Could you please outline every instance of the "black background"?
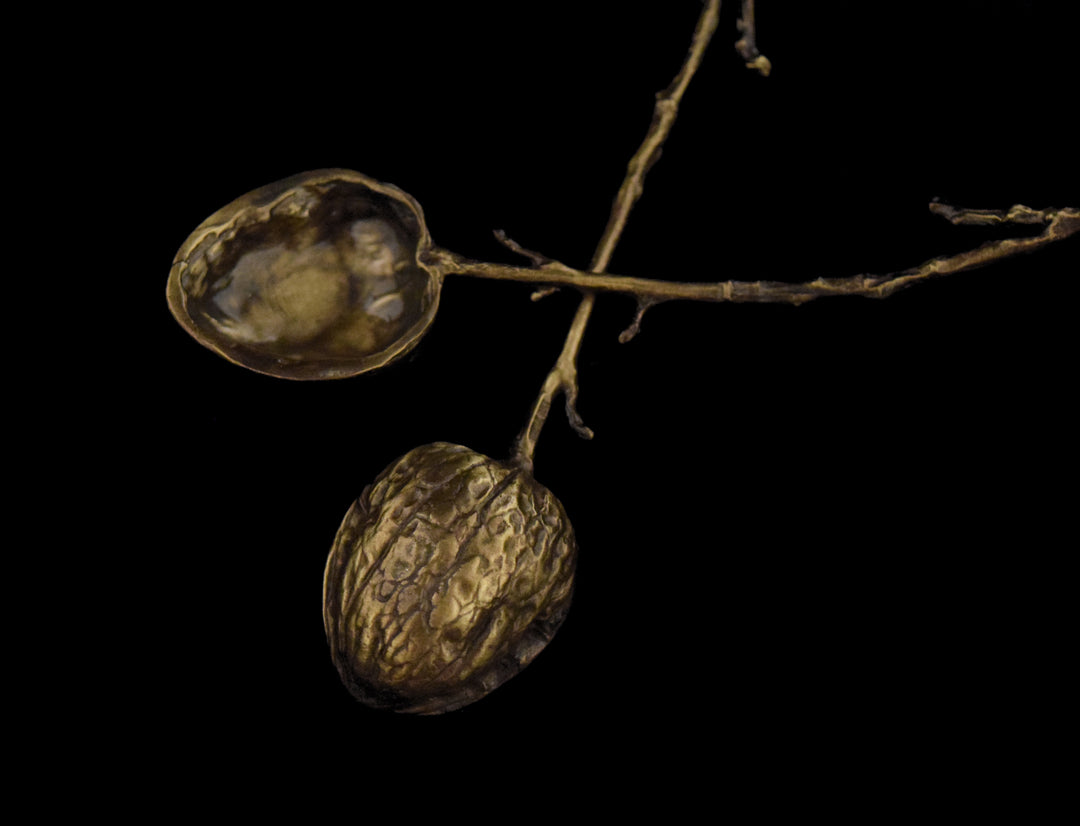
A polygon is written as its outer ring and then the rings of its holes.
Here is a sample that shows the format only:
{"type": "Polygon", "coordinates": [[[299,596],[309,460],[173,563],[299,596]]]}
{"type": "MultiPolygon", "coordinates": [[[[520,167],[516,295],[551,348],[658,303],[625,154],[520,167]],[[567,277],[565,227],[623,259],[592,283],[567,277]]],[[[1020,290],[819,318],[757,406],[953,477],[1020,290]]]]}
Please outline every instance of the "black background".
{"type": "MultiPolygon", "coordinates": [[[[1047,309],[1075,271],[1076,243],[915,288],[883,302],[841,298],[800,307],[672,303],[650,311],[636,340],[617,343],[635,308],[628,298],[601,296],[580,355],[580,412],[597,437],[582,442],[555,410],[540,441],[535,475],[562,500],[577,530],[581,555],[574,609],[555,640],[526,671],[477,704],[437,719],[371,712],[350,699],[330,662],[321,624],[321,572],[338,524],[354,497],[397,455],[439,439],[504,457],[559,350],[578,298],[567,290],[533,304],[528,287],[454,277],[445,284],[437,322],[408,360],[373,375],[328,383],[293,383],[249,373],[202,348],[170,318],[163,289],[174,252],[205,216],[252,188],[311,168],[348,167],[399,186],[421,202],[435,243],[473,258],[517,262],[492,236],[493,229],[568,265],[587,266],[620,180],[650,121],[653,97],[679,69],[700,7],[696,2],[484,5],[470,3],[233,10],[194,15],[177,8],[104,60],[120,127],[97,175],[118,179],[140,242],[129,279],[146,335],[106,404],[136,485],[116,511],[117,532],[139,538],[123,556],[121,659],[134,675],[118,689],[151,774],[179,801],[215,789],[234,801],[305,801],[339,788],[348,796],[374,784],[406,805],[410,778],[443,776],[478,795],[493,785],[543,792],[580,785],[622,796],[667,795],[827,774],[833,785],[874,788],[885,775],[918,789],[943,784],[975,794],[995,771],[1030,790],[1047,765],[1019,780],[1014,755],[1055,724],[1047,704],[1059,689],[1067,543],[1046,527],[1063,503],[1050,479],[1068,450],[1063,391],[1075,371],[1047,309]]],[[[932,197],[974,207],[1077,205],[1074,132],[1066,120],[1068,37],[1055,14],[1034,3],[760,3],[758,43],[775,67],[767,80],[745,70],[734,53],[736,4],[731,2],[611,265],[612,273],[684,280],[789,280],[895,271],[1001,234],[947,225],[926,211],[932,197]]]]}

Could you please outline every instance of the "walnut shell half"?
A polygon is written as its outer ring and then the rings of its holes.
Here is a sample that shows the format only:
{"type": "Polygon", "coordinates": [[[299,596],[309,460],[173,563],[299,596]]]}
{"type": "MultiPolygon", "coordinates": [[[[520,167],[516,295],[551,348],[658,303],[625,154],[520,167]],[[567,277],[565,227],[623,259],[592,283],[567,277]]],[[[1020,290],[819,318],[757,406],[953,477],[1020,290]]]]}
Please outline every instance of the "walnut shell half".
{"type": "Polygon", "coordinates": [[[567,614],[572,593],[577,543],[561,502],[526,472],[457,445],[436,443],[416,448],[390,465],[350,508],[338,532],[327,563],[324,585],[324,625],[334,662],[347,688],[365,705],[402,712],[433,714],[453,710],[483,697],[524,668],[547,645],[567,614]]]}
{"type": "Polygon", "coordinates": [[[432,245],[419,204],[403,191],[350,170],[330,169],[305,173],[260,188],[242,196],[205,220],[188,238],[177,253],[168,279],[167,300],[174,317],[198,342],[232,362],[278,378],[312,380],[348,377],[378,368],[405,354],[416,344],[435,318],[442,277],[423,262],[432,245]]]}

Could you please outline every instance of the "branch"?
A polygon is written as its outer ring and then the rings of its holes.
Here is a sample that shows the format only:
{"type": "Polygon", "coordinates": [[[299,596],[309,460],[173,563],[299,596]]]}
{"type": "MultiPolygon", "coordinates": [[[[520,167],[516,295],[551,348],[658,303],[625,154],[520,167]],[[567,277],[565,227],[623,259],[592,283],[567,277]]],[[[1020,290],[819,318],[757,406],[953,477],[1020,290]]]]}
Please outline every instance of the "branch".
{"type": "MultiPolygon", "coordinates": [[[[523,268],[469,261],[445,252],[440,254],[439,267],[443,273],[575,288],[586,292],[588,299],[597,291],[630,294],[638,299],[641,313],[657,303],[674,300],[745,303],[787,303],[797,305],[820,298],[841,295],[884,298],[922,281],[975,269],[1023,253],[1031,252],[1080,232],[1080,208],[1034,210],[1020,204],[1006,211],[964,209],[933,203],[930,210],[956,224],[1044,224],[1045,228],[1040,235],[991,241],[967,252],[930,259],[918,266],[894,273],[833,278],[821,277],[799,283],[769,281],[677,282],[583,272],[553,261],[539,268],[523,268]]],[[[632,337],[640,322],[640,314],[624,335],[632,337]]]]}
{"type": "Polygon", "coordinates": [[[685,62],[667,89],[657,95],[652,123],[641,145],[629,162],[626,176],[614,200],[609,220],[590,266],[591,272],[602,272],[606,270],[633,207],[642,194],[644,177],[659,158],[661,149],[675,121],[681,100],[693,76],[699,67],[707,46],[717,25],[720,4],[719,0],[710,0],[699,18],[685,62]]]}
{"type": "MultiPolygon", "coordinates": [[[[642,194],[644,177],[655,162],[676,118],[679,103],[700,63],[717,24],[721,0],[708,0],[697,22],[689,50],[683,65],[668,88],[657,96],[652,123],[641,146],[629,162],[627,173],[614,201],[608,223],[595,252],[590,268],[592,274],[601,273],[606,269],[633,207],[642,194]]],[[[531,471],[537,441],[555,395],[561,391],[565,396],[568,419],[577,432],[585,438],[591,438],[593,434],[584,424],[575,407],[578,393],[576,362],[582,338],[595,301],[595,295],[587,290],[578,308],[556,365],[549,374],[533,407],[529,420],[516,441],[513,459],[520,466],[531,471]]],[[[550,264],[538,271],[552,270],[554,264],[550,264]]]]}

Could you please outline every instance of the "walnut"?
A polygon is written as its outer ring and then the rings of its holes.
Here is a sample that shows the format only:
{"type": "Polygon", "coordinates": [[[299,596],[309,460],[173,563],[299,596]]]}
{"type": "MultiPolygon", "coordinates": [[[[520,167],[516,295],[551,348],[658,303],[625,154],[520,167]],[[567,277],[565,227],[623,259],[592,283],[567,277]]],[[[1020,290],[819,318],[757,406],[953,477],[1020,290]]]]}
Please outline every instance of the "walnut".
{"type": "Polygon", "coordinates": [[[519,672],[547,645],[567,614],[571,597],[576,556],[575,536],[561,503],[521,467],[499,462],[458,445],[434,443],[412,450],[389,466],[352,506],[341,525],[328,560],[324,584],[324,623],[333,659],[348,689],[367,706],[430,715],[452,710],[479,699],[519,672]]]}

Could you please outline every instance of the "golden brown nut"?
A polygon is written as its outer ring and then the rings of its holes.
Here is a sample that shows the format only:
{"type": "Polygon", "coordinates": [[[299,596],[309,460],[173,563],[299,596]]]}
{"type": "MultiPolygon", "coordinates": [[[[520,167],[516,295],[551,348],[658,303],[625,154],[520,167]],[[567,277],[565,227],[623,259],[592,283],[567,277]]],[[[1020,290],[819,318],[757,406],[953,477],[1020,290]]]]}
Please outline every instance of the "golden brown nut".
{"type": "Polygon", "coordinates": [[[419,204],[403,191],[348,170],[334,169],[304,173],[250,192],[207,218],[179,249],[169,276],[167,295],[170,309],[183,327],[203,345],[234,362],[261,373],[289,379],[320,379],[348,377],[382,366],[410,350],[429,327],[437,309],[442,277],[425,267],[421,258],[432,247],[419,204]]]}
{"type": "Polygon", "coordinates": [[[327,563],[324,586],[324,623],[333,659],[346,686],[365,705],[398,711],[430,714],[453,710],[481,698],[521,670],[546,646],[568,613],[577,551],[572,528],[559,501],[522,469],[498,462],[462,446],[436,442],[415,449],[389,466],[350,508],[337,535],[327,563]]]}

